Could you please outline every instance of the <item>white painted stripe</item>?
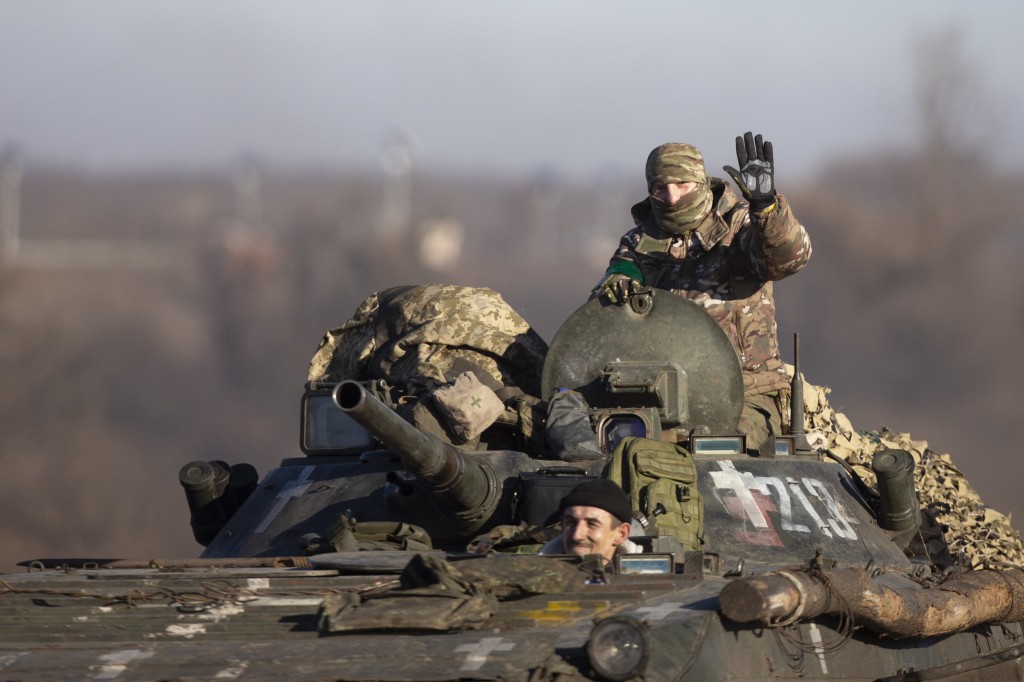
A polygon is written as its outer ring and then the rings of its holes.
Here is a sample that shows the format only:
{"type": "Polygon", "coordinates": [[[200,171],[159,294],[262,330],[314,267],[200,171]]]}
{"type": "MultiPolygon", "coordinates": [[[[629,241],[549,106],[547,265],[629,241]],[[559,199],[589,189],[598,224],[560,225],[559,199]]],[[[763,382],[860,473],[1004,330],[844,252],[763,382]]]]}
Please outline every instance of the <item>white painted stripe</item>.
{"type": "Polygon", "coordinates": [[[808,623],[811,641],[815,644],[815,651],[820,662],[821,669],[823,674],[828,674],[828,670],[824,654],[824,650],[822,646],[822,638],[819,630],[816,624],[812,622],[808,623]]]}
{"type": "Polygon", "coordinates": [[[515,643],[511,642],[505,643],[502,637],[486,637],[473,644],[465,644],[457,647],[453,650],[458,653],[467,652],[466,658],[459,671],[473,671],[480,670],[486,663],[491,653],[509,651],[515,647],[515,643]]]}
{"type": "Polygon", "coordinates": [[[649,606],[638,608],[637,611],[642,614],[645,614],[643,618],[647,620],[662,620],[672,613],[683,607],[682,603],[676,602],[671,602],[655,606],[649,606]]]}
{"type": "Polygon", "coordinates": [[[287,482],[279,493],[273,505],[258,527],[253,531],[258,534],[265,532],[276,517],[280,513],[291,498],[300,496],[304,494],[306,489],[311,483],[307,480],[315,468],[311,465],[304,467],[297,479],[287,482]]]}
{"type": "Polygon", "coordinates": [[[96,666],[91,666],[91,668],[99,672],[93,679],[115,679],[128,669],[128,664],[134,661],[143,660],[149,658],[154,655],[155,651],[145,651],[137,649],[130,649],[103,655],[97,659],[102,662],[96,666]]]}
{"type": "Polygon", "coordinates": [[[231,660],[232,667],[226,668],[218,672],[214,677],[217,679],[236,679],[242,676],[246,669],[249,662],[243,661],[231,660]]]}
{"type": "Polygon", "coordinates": [[[246,605],[277,606],[319,606],[323,601],[323,597],[298,597],[296,598],[260,597],[254,600],[246,602],[246,605]]]}

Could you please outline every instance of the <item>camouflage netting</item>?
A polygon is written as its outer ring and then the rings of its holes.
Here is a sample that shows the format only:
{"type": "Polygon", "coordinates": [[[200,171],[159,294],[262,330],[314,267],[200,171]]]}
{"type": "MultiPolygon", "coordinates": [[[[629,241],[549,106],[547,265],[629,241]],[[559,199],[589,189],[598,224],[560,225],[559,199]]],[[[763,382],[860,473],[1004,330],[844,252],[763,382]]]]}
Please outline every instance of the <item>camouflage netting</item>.
{"type": "MultiPolygon", "coordinates": [[[[830,406],[827,399],[830,389],[813,385],[804,380],[804,397],[806,405],[805,430],[822,434],[827,441],[828,449],[851,464],[866,482],[874,487],[875,477],[870,466],[873,454],[888,448],[903,449],[911,453],[915,462],[915,480],[921,505],[935,511],[937,521],[946,529],[945,536],[954,557],[963,552],[963,565],[975,568],[991,567],[1007,563],[1024,565],[1024,543],[1019,532],[1013,529],[1009,517],[985,505],[961,472],[955,467],[949,454],[940,454],[928,448],[926,441],[914,440],[906,433],[897,433],[886,428],[878,431],[855,429],[847,417],[830,406]]],[[[787,365],[791,376],[794,368],[787,365]]]]}
{"type": "Polygon", "coordinates": [[[447,285],[420,285],[394,288],[375,293],[363,301],[352,318],[341,326],[327,332],[310,363],[307,381],[334,382],[346,380],[386,379],[392,386],[404,386],[411,392],[430,390],[450,379],[446,374],[458,359],[473,363],[505,386],[516,386],[532,396],[540,393],[540,376],[548,344],[492,289],[447,285]]]}

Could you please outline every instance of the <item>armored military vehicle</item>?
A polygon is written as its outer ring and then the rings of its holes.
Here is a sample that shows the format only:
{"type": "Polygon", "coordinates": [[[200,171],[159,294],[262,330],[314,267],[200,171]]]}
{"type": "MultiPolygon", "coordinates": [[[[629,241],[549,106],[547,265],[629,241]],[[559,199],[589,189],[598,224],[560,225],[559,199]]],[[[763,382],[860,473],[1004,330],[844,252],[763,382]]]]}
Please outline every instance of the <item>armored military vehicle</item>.
{"type": "Polygon", "coordinates": [[[0,582],[0,679],[572,680],[1010,680],[1024,677],[1024,573],[1018,568],[964,572],[940,558],[941,544],[922,527],[913,483],[913,460],[905,451],[884,450],[874,457],[875,488],[826,452],[811,447],[799,413],[801,386],[797,367],[790,431],[750,444],[736,429],[744,397],[737,355],[717,325],[698,306],[664,292],[642,291],[620,306],[595,298],[571,315],[549,345],[541,379],[542,399],[567,389],[584,396],[598,444],[608,457],[630,443],[667,444],[692,467],[655,467],[639,456],[631,471],[651,484],[632,493],[635,518],[631,539],[641,552],[619,555],[610,567],[594,556],[535,555],[533,545],[556,535],[558,495],[543,494],[607,472],[605,459],[571,462],[551,459],[522,439],[519,448],[495,449],[494,443],[516,443],[515,437],[485,434],[474,448],[455,446],[400,417],[401,392],[377,379],[308,384],[301,408],[301,457],[286,458],[260,480],[251,466],[196,461],[184,464],[180,474],[202,556],[183,560],[38,560],[0,582]],[[681,524],[694,533],[684,538],[672,530],[681,524]]]}

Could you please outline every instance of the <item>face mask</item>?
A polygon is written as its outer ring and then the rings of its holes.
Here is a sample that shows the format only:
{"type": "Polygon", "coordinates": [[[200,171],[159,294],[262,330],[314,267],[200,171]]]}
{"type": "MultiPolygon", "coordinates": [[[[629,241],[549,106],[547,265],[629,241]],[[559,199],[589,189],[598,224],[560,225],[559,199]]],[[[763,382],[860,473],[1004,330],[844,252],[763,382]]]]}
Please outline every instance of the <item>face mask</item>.
{"type": "Polygon", "coordinates": [[[710,211],[712,203],[712,194],[706,183],[700,183],[693,191],[682,197],[674,204],[669,204],[650,196],[650,202],[656,224],[666,233],[683,236],[687,234],[697,227],[710,211]]]}

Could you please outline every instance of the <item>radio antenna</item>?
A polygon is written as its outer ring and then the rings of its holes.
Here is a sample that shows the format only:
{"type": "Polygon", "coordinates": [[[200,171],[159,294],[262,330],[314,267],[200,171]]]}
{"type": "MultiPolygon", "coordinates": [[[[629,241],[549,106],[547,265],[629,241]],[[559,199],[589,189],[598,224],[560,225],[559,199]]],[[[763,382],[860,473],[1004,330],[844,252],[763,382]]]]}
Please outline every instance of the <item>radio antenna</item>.
{"type": "Polygon", "coordinates": [[[805,405],[803,391],[803,382],[800,370],[800,354],[799,333],[794,332],[794,371],[791,383],[791,400],[790,433],[794,439],[794,454],[807,454],[814,451],[807,440],[805,433],[805,405]]]}

